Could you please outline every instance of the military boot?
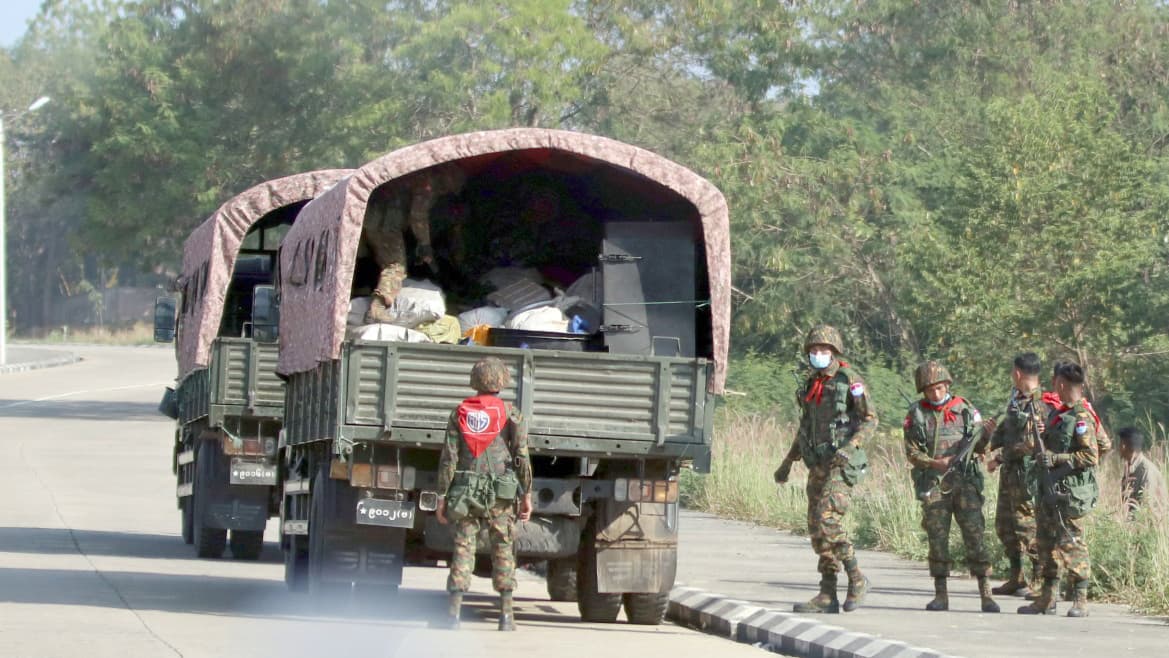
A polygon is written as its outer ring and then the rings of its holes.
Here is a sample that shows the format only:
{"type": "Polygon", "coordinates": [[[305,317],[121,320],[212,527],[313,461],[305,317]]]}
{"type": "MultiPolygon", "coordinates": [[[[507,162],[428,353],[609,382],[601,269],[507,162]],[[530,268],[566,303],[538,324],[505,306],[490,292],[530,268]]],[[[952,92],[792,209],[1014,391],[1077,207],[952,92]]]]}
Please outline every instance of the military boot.
{"type": "Polygon", "coordinates": [[[1058,578],[1045,578],[1040,592],[1032,602],[1017,609],[1018,614],[1030,615],[1047,614],[1055,614],[1057,605],[1055,597],[1055,590],[1058,585],[1058,578]]]}
{"type": "Polygon", "coordinates": [[[1088,581],[1081,581],[1076,583],[1074,589],[1073,604],[1066,616],[1074,618],[1087,617],[1089,614],[1087,609],[1088,589],[1089,585],[1088,581]]]}
{"type": "Polygon", "coordinates": [[[823,575],[820,584],[820,593],[805,603],[798,603],[793,606],[794,613],[840,613],[840,607],[837,595],[837,579],[834,575],[823,575]]]}
{"type": "Polygon", "coordinates": [[[1000,612],[1000,607],[991,596],[992,591],[989,584],[987,576],[978,576],[978,586],[981,603],[981,611],[988,613],[996,613],[1000,612]]]}
{"type": "Polygon", "coordinates": [[[993,588],[989,591],[995,595],[1016,595],[1025,597],[1031,593],[1027,580],[1024,576],[1021,561],[1021,557],[1011,557],[1010,560],[1011,569],[1009,578],[1001,585],[993,588]]]}
{"type": "Polygon", "coordinates": [[[445,618],[431,622],[430,626],[434,628],[440,628],[454,630],[458,630],[460,623],[460,614],[463,594],[460,592],[449,592],[449,599],[447,616],[445,618]]]}
{"type": "Polygon", "coordinates": [[[946,577],[934,577],[935,597],[926,606],[926,611],[944,611],[948,610],[948,590],[946,577]]]}
{"type": "Polygon", "coordinates": [[[871,588],[870,580],[860,571],[855,558],[844,563],[844,566],[848,574],[849,582],[845,601],[843,605],[843,612],[849,612],[853,611],[861,604],[871,588]]]}
{"type": "Polygon", "coordinates": [[[500,612],[498,626],[498,631],[515,631],[516,627],[514,622],[513,599],[513,591],[502,591],[500,594],[500,612]]]}

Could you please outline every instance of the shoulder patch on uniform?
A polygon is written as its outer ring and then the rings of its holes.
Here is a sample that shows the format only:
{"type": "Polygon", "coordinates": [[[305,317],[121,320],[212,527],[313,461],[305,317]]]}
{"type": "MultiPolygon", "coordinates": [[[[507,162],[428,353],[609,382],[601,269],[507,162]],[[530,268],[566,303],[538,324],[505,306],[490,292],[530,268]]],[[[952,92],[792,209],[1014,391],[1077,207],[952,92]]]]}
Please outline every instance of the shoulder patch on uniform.
{"type": "Polygon", "coordinates": [[[982,418],[980,412],[976,409],[972,409],[973,413],[972,414],[972,422],[977,423],[982,422],[982,418]]]}
{"type": "Polygon", "coordinates": [[[908,414],[905,418],[903,422],[903,429],[909,430],[913,423],[912,414],[908,414]]]}
{"type": "Polygon", "coordinates": [[[850,394],[854,397],[860,397],[864,395],[865,391],[865,387],[862,381],[858,380],[850,384],[849,388],[850,394]]]}
{"type": "Polygon", "coordinates": [[[1086,420],[1080,419],[1076,422],[1074,430],[1076,435],[1082,435],[1086,434],[1087,430],[1087,424],[1086,420]]]}

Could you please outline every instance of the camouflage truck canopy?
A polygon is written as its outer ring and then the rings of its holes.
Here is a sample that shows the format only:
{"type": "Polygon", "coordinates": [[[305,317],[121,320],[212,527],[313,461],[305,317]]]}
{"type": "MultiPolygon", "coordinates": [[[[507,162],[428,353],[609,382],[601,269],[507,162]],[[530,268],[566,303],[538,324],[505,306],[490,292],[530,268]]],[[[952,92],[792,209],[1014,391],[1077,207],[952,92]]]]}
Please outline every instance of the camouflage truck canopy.
{"type": "MultiPolygon", "coordinates": [[[[279,261],[281,296],[279,372],[287,375],[307,371],[340,357],[363,225],[371,196],[383,185],[431,168],[456,165],[472,183],[504,168],[523,169],[535,176],[552,173],[592,182],[591,197],[606,197],[616,202],[633,197],[671,219],[693,222],[699,253],[705,255],[704,277],[710,300],[709,345],[698,353],[715,362],[708,389],[717,394],[722,392],[726,374],[731,300],[729,220],[726,199],[713,184],[687,169],[650,151],[602,137],[560,130],[520,128],[448,136],[399,149],[360,167],[349,177],[305,206],[284,241],[279,261]]],[[[494,192],[490,185],[480,185],[479,194],[487,197],[494,192]]],[[[479,226],[495,221],[490,218],[479,218],[479,226]]]]}
{"type": "Polygon", "coordinates": [[[332,186],[353,170],[322,170],[280,178],[259,184],[230,199],[194,230],[185,242],[182,271],[175,288],[184,293],[182,329],[178,338],[179,380],[194,370],[209,365],[210,346],[219,333],[227,293],[244,238],[255,224],[272,213],[292,205],[306,202],[332,186]]]}

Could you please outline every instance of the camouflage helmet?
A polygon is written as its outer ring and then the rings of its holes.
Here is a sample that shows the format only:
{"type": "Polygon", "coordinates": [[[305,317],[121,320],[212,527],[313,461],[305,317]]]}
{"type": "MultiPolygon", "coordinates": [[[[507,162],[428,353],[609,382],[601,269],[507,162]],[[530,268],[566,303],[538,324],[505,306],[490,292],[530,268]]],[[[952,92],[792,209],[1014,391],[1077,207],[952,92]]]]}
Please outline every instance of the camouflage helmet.
{"type": "Polygon", "coordinates": [[[503,361],[496,357],[485,357],[476,362],[471,370],[470,381],[470,387],[479,392],[498,392],[506,388],[510,383],[510,373],[503,361]]]}
{"type": "Polygon", "coordinates": [[[808,352],[813,345],[826,345],[830,347],[838,354],[843,354],[843,343],[840,332],[834,327],[824,324],[813,327],[808,333],[804,342],[804,350],[808,352]]]}
{"type": "Polygon", "coordinates": [[[937,361],[933,360],[929,360],[921,364],[916,368],[914,376],[916,388],[917,392],[922,393],[928,387],[937,383],[944,382],[948,384],[952,383],[952,378],[946,367],[937,361]]]}

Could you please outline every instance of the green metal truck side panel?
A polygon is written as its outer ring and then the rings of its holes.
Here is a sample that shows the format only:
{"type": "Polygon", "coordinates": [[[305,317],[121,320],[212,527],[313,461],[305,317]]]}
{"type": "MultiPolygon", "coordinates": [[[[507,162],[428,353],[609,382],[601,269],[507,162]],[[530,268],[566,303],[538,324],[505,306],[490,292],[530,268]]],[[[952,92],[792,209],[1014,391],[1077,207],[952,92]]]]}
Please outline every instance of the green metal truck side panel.
{"type": "Polygon", "coordinates": [[[290,379],[287,441],[292,444],[329,437],[347,442],[380,439],[435,444],[440,441],[451,409],[472,393],[467,381],[471,365],[486,354],[500,357],[512,371],[513,387],[501,396],[519,407],[528,419],[533,450],[564,450],[593,453],[694,455],[702,452],[709,443],[705,392],[709,363],[701,359],[633,356],[598,353],[401,343],[358,343],[345,343],[341,359],[290,379]],[[298,410],[304,395],[337,396],[328,404],[317,407],[322,415],[330,415],[341,423],[309,429],[312,420],[298,410]],[[337,386],[327,385],[331,377],[337,386]]]}

